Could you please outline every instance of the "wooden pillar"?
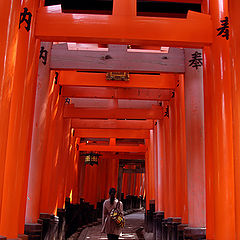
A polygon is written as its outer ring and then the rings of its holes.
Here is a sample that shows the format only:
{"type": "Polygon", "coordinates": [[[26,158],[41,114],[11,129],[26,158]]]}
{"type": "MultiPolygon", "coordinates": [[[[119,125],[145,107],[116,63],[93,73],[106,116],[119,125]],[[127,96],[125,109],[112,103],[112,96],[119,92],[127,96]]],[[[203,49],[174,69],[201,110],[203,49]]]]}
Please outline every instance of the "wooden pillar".
{"type": "Polygon", "coordinates": [[[158,201],[159,197],[158,179],[158,173],[159,175],[158,168],[159,161],[158,157],[158,153],[157,140],[158,142],[157,135],[157,121],[154,122],[153,135],[153,151],[154,169],[154,192],[155,192],[154,196],[155,202],[155,208],[157,212],[159,207],[158,201]]]}
{"type": "Polygon", "coordinates": [[[14,78],[12,78],[15,67],[17,45],[19,24],[20,2],[16,0],[10,1],[0,1],[0,19],[1,23],[0,28],[1,35],[0,44],[0,90],[1,94],[0,107],[0,117],[1,115],[0,124],[0,137],[1,141],[0,148],[0,205],[0,225],[1,223],[1,212],[3,188],[6,154],[8,134],[8,130],[10,110],[11,103],[12,87],[14,78]]]}
{"type": "Polygon", "coordinates": [[[176,172],[176,216],[182,218],[182,223],[187,224],[188,222],[188,199],[187,178],[187,174],[186,151],[186,146],[185,123],[185,111],[184,88],[184,76],[180,74],[179,79],[176,88],[175,93],[176,115],[176,172]]]}
{"type": "MultiPolygon", "coordinates": [[[[170,139],[169,134],[169,120],[168,118],[164,118],[163,121],[163,137],[164,143],[163,141],[164,146],[164,150],[163,167],[163,186],[164,191],[163,200],[164,208],[165,218],[170,217],[169,206],[169,171],[168,167],[169,151],[170,151],[169,144],[170,139]]],[[[168,106],[168,102],[167,102],[162,105],[166,108],[168,106]]]]}
{"type": "Polygon", "coordinates": [[[173,97],[169,102],[169,127],[168,131],[169,131],[170,140],[169,157],[167,161],[168,161],[169,181],[169,213],[170,217],[176,217],[176,125],[175,106],[175,101],[173,97]]]}
{"type": "Polygon", "coordinates": [[[64,100],[59,94],[59,85],[53,85],[51,91],[49,95],[49,108],[50,112],[48,120],[49,122],[49,129],[48,134],[47,147],[46,151],[43,171],[43,175],[41,189],[41,194],[40,211],[46,213],[54,214],[56,212],[57,204],[57,192],[58,184],[59,180],[57,180],[60,165],[59,158],[59,152],[62,139],[63,125],[63,114],[64,100]]]}
{"type": "Polygon", "coordinates": [[[134,0],[116,0],[114,1],[113,2],[113,15],[116,16],[136,16],[136,1],[134,0]]]}
{"type": "Polygon", "coordinates": [[[50,89],[52,84],[54,84],[52,77],[50,80],[50,52],[52,44],[50,43],[42,43],[41,45],[48,53],[48,58],[45,65],[42,63],[42,59],[40,59],[39,63],[37,85],[35,107],[34,113],[33,130],[31,149],[30,160],[29,177],[28,192],[27,194],[28,198],[27,203],[26,216],[25,221],[28,223],[36,223],[39,217],[40,212],[39,208],[40,204],[41,184],[43,171],[43,167],[47,145],[48,126],[47,115],[48,98],[50,89]]]}
{"type": "Polygon", "coordinates": [[[212,111],[213,120],[212,125],[213,134],[212,141],[213,150],[214,158],[213,156],[214,182],[213,180],[215,215],[215,238],[220,240],[225,239],[235,239],[235,216],[234,171],[233,148],[232,111],[232,88],[231,73],[232,63],[230,60],[230,54],[229,41],[226,36],[216,29],[222,28],[221,21],[229,17],[228,6],[228,1],[224,0],[220,1],[216,0],[210,0],[210,11],[213,23],[213,42],[210,49],[212,56],[212,69],[213,73],[210,104],[213,106],[212,111]]]}
{"type": "Polygon", "coordinates": [[[235,188],[235,200],[236,208],[235,212],[236,220],[236,239],[240,239],[240,179],[240,151],[239,147],[240,141],[240,81],[240,72],[239,67],[240,69],[240,50],[239,46],[240,40],[240,29],[239,16],[238,10],[240,6],[240,2],[231,0],[229,2],[229,17],[231,26],[230,29],[230,45],[232,64],[231,68],[232,72],[232,91],[233,97],[232,95],[233,101],[233,142],[234,152],[235,188]]]}
{"type": "Polygon", "coordinates": [[[163,187],[164,189],[163,180],[163,170],[164,152],[164,147],[163,140],[164,142],[163,135],[163,120],[157,120],[157,159],[158,163],[157,168],[158,174],[157,178],[158,196],[158,211],[163,211],[164,207],[163,198],[164,192],[163,187]]]}
{"type": "Polygon", "coordinates": [[[197,228],[206,226],[206,204],[205,197],[206,199],[205,190],[205,161],[204,122],[204,113],[203,90],[203,76],[202,67],[194,67],[189,63],[193,58],[194,54],[199,53],[202,57],[202,51],[197,49],[185,49],[185,81],[184,85],[185,89],[185,105],[186,127],[186,149],[187,165],[188,187],[188,220],[189,226],[197,228]]]}
{"type": "Polygon", "coordinates": [[[59,174],[60,176],[58,179],[59,183],[58,202],[58,208],[63,208],[65,203],[65,189],[67,180],[67,176],[68,156],[68,152],[70,144],[71,132],[71,120],[69,119],[64,119],[63,134],[62,140],[62,144],[59,157],[60,157],[61,165],[61,174],[59,174]]]}
{"type": "Polygon", "coordinates": [[[117,194],[117,198],[120,199],[121,199],[122,188],[123,174],[123,166],[119,164],[118,177],[118,181],[117,194]]]}
{"type": "Polygon", "coordinates": [[[39,54],[39,41],[36,41],[34,34],[36,12],[39,6],[39,1],[23,1],[21,10],[21,14],[24,10],[23,7],[26,9],[26,17],[32,14],[31,22],[27,26],[27,21],[20,24],[16,55],[16,63],[15,70],[12,76],[14,79],[12,91],[11,102],[8,137],[6,155],[4,178],[3,194],[2,199],[2,208],[0,232],[10,237],[16,237],[18,233],[23,233],[24,229],[25,208],[26,204],[27,186],[28,172],[30,155],[31,135],[32,131],[33,113],[35,98],[37,66],[39,54]]]}

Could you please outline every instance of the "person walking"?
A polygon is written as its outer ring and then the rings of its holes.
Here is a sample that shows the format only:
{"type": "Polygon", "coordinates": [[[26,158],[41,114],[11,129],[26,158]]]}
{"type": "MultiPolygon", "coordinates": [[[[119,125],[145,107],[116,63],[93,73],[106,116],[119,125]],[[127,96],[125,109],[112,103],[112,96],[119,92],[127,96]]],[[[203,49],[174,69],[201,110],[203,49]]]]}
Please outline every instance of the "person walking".
{"type": "Polygon", "coordinates": [[[110,215],[113,209],[114,211],[116,208],[123,217],[123,206],[122,202],[115,198],[116,193],[116,189],[114,188],[110,188],[109,193],[109,199],[105,200],[103,206],[102,228],[102,233],[106,233],[109,240],[115,240],[119,239],[119,236],[122,230],[122,227],[118,226],[114,220],[112,219],[110,215]]]}

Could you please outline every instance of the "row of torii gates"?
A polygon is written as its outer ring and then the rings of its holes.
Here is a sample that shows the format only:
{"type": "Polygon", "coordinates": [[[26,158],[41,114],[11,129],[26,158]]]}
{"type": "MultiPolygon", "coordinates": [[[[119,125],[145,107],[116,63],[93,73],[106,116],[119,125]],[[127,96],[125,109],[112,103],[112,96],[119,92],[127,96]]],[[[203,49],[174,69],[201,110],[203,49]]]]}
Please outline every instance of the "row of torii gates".
{"type": "MultiPolygon", "coordinates": [[[[116,163],[120,157],[110,155],[117,152],[124,158],[145,158],[146,164],[145,184],[147,208],[150,200],[155,200],[156,211],[164,211],[166,217],[182,217],[183,222],[194,228],[206,227],[207,239],[227,240],[240,239],[240,58],[240,25],[238,17],[240,1],[232,0],[175,0],[175,2],[190,2],[202,4],[202,13],[189,12],[186,19],[143,17],[136,16],[136,0],[113,0],[113,15],[70,14],[62,13],[59,6],[45,7],[42,0],[11,0],[0,2],[1,33],[0,44],[0,117],[0,234],[9,238],[17,238],[19,234],[23,234],[25,221],[35,223],[41,212],[55,213],[56,209],[64,207],[64,199],[72,193],[73,201],[78,201],[79,197],[98,181],[102,175],[93,174],[85,182],[85,190],[81,190],[79,155],[79,151],[96,151],[104,153],[109,162],[102,167],[104,174],[118,167],[116,163]],[[68,51],[65,44],[60,42],[71,42],[108,44],[108,52],[96,52],[68,51]],[[148,53],[131,53],[125,45],[135,45],[144,46],[165,46],[170,47],[168,55],[163,54],[161,60],[155,58],[161,56],[148,53]],[[80,72],[82,70],[131,71],[129,82],[106,81],[103,73],[80,72]],[[121,100],[141,100],[154,102],[153,107],[120,107],[121,100]],[[108,109],[96,108],[98,101],[94,100],[95,108],[91,108],[88,101],[77,102],[76,98],[93,98],[106,99],[108,109]],[[89,145],[80,141],[81,138],[110,138],[109,144],[101,145],[89,145]],[[144,143],[132,145],[117,144],[116,139],[144,139],[144,143]],[[192,67],[189,63],[196,52],[203,60],[203,65],[192,67]],[[140,72],[162,73],[145,75],[140,72]],[[72,98],[72,104],[68,104],[67,98],[72,98]],[[84,61],[92,57],[92,62],[84,61]],[[110,161],[116,157],[116,162],[110,161]]],[[[95,201],[97,197],[106,197],[107,193],[105,186],[109,187],[118,171],[108,178],[110,183],[103,177],[101,191],[90,196],[89,200],[95,201]]]]}

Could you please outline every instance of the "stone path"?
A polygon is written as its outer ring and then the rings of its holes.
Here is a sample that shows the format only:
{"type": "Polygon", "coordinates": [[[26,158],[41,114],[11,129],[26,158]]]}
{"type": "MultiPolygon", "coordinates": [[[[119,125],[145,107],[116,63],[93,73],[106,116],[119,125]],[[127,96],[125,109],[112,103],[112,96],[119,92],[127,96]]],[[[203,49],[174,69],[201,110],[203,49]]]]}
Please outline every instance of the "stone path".
{"type": "MultiPolygon", "coordinates": [[[[123,239],[138,239],[137,235],[136,234],[136,230],[144,226],[144,212],[136,212],[125,216],[126,223],[122,233],[119,238],[120,240],[123,239]]],[[[78,239],[79,240],[83,240],[88,239],[92,240],[101,239],[107,239],[107,238],[106,234],[101,234],[101,225],[96,225],[98,226],[89,227],[83,230],[80,235],[78,239]]]]}

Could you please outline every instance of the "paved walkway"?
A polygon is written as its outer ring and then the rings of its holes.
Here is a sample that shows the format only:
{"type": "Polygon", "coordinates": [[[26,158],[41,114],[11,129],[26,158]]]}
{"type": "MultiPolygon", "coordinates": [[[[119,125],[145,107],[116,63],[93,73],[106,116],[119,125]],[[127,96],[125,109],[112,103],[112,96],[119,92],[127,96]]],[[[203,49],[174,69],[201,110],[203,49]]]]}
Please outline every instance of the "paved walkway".
{"type": "MultiPolygon", "coordinates": [[[[136,212],[125,216],[126,223],[122,233],[119,238],[120,239],[138,239],[137,235],[136,234],[136,230],[144,226],[144,213],[142,212],[136,212]]],[[[107,238],[106,234],[101,234],[101,225],[97,225],[97,226],[90,227],[83,230],[78,239],[79,240],[83,240],[88,239],[92,240],[101,239],[107,239],[107,238]]]]}

